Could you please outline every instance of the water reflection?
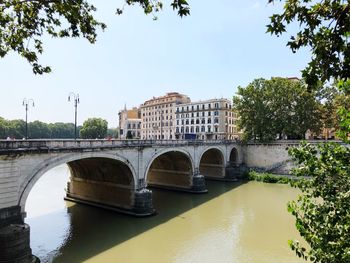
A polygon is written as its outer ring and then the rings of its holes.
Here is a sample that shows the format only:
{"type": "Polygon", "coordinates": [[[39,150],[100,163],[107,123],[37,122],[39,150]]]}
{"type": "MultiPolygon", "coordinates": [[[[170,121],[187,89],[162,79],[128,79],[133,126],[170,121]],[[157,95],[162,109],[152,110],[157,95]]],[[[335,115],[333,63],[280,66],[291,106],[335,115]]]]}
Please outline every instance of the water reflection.
{"type": "MultiPolygon", "coordinates": [[[[246,184],[236,183],[208,182],[209,194],[200,195],[158,190],[154,189],[154,204],[158,214],[152,217],[144,218],[136,218],[101,209],[61,201],[67,207],[45,215],[28,218],[32,233],[31,237],[33,253],[39,256],[43,262],[270,262],[300,262],[287,247],[287,240],[296,236],[292,219],[286,212],[286,201],[295,197],[297,191],[286,186],[251,183],[246,184]]],[[[62,200],[63,196],[58,194],[57,198],[62,200]]],[[[47,199],[42,202],[51,201],[47,199]]]]}

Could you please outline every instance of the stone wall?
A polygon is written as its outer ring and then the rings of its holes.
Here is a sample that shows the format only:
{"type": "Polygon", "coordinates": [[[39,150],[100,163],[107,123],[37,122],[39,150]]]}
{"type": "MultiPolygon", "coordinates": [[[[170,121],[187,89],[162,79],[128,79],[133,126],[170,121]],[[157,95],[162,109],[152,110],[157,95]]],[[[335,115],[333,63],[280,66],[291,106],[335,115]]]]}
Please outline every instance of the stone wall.
{"type": "Polygon", "coordinates": [[[243,161],[245,165],[249,168],[255,169],[259,171],[285,171],[282,173],[287,173],[293,165],[291,158],[288,154],[288,149],[292,147],[297,147],[299,144],[299,142],[284,141],[286,142],[283,142],[264,144],[251,143],[244,146],[243,149],[243,161]],[[289,167],[285,169],[283,167],[289,167]]]}

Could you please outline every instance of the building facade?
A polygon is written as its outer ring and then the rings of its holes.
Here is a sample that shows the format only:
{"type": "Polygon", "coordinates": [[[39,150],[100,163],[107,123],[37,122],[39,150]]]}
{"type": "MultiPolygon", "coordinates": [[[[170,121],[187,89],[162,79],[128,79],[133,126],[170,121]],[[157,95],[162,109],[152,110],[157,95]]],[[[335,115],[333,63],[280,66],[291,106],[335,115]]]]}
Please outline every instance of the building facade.
{"type": "Polygon", "coordinates": [[[154,97],[151,99],[146,101],[140,106],[141,112],[141,139],[175,139],[175,110],[177,105],[190,102],[190,98],[188,96],[175,92],[170,92],[165,95],[158,97],[154,97]]]}
{"type": "Polygon", "coordinates": [[[141,113],[140,108],[135,107],[130,110],[127,110],[125,106],[124,110],[119,111],[118,116],[119,114],[119,138],[122,139],[129,139],[131,138],[136,139],[140,139],[141,137],[141,113]]]}
{"type": "Polygon", "coordinates": [[[223,98],[221,99],[214,99],[196,102],[184,103],[176,106],[175,136],[175,138],[182,139],[201,139],[205,140],[228,139],[239,139],[239,133],[236,126],[237,116],[232,110],[232,106],[231,101],[223,98]]]}

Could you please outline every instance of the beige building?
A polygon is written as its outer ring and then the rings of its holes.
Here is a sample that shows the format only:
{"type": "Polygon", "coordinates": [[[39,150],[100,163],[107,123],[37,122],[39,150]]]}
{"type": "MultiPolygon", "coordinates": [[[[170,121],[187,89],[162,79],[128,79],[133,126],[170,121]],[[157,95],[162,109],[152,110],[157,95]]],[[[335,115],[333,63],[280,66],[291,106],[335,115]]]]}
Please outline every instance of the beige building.
{"type": "Polygon", "coordinates": [[[124,110],[119,111],[118,116],[119,114],[119,138],[122,139],[127,139],[128,132],[129,132],[129,136],[131,135],[133,139],[140,139],[141,137],[141,113],[140,108],[135,107],[130,110],[127,110],[125,106],[124,110]]]}
{"type": "Polygon", "coordinates": [[[170,92],[165,95],[158,97],[153,97],[152,99],[148,100],[141,105],[141,119],[142,123],[141,128],[141,139],[175,139],[175,110],[177,105],[184,103],[189,103],[191,99],[187,96],[176,92],[170,92]]]}
{"type": "Polygon", "coordinates": [[[201,139],[205,140],[226,139],[235,139],[239,137],[236,125],[237,115],[232,110],[232,105],[230,100],[222,98],[223,99],[212,99],[203,101],[180,104],[176,106],[176,111],[175,134],[177,139],[201,139]]]}

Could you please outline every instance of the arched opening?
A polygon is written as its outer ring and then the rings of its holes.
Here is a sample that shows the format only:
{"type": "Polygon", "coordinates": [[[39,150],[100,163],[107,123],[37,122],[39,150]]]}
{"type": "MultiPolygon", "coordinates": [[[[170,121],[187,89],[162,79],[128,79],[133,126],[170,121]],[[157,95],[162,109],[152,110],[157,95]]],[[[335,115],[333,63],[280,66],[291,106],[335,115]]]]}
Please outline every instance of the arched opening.
{"type": "Polygon", "coordinates": [[[238,166],[238,152],[236,148],[233,148],[231,151],[230,156],[229,163],[230,161],[230,166],[238,166]]]}
{"type": "Polygon", "coordinates": [[[209,177],[218,178],[223,178],[225,175],[225,171],[224,158],[222,152],[218,149],[213,148],[208,150],[203,154],[201,158],[199,167],[200,173],[206,177],[211,178],[209,177]]]}
{"type": "Polygon", "coordinates": [[[154,159],[151,164],[146,177],[147,179],[147,183],[152,186],[157,186],[169,188],[192,188],[192,183],[193,171],[191,159],[185,153],[178,151],[165,152],[167,153],[162,154],[154,159]]]}
{"type": "Polygon", "coordinates": [[[86,158],[73,161],[67,163],[71,174],[70,181],[67,186],[67,199],[69,200],[86,202],[98,205],[102,205],[108,208],[108,206],[119,208],[131,209],[133,205],[134,180],[132,172],[126,164],[117,160],[106,158],[86,158]]]}

